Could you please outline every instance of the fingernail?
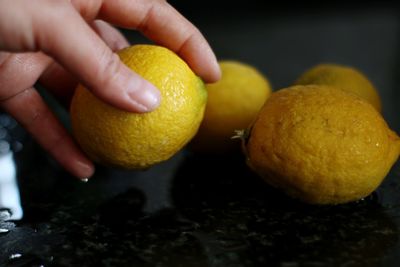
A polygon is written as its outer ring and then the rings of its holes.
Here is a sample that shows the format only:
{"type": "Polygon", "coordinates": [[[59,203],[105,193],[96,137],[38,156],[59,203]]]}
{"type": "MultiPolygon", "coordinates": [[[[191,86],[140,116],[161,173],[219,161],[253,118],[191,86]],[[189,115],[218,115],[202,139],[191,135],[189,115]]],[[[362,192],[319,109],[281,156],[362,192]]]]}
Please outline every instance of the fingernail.
{"type": "Polygon", "coordinates": [[[84,158],[82,159],[76,160],[75,164],[78,171],[76,174],[76,175],[81,181],[86,182],[87,182],[90,177],[94,174],[95,169],[93,163],[88,160],[84,158]]]}
{"type": "Polygon", "coordinates": [[[149,82],[140,77],[141,78],[136,77],[130,81],[130,85],[127,91],[129,97],[132,102],[136,105],[139,112],[148,112],[153,110],[159,106],[161,97],[160,92],[156,87],[149,82]]]}
{"type": "Polygon", "coordinates": [[[114,44],[114,48],[116,51],[121,50],[129,46],[129,43],[124,39],[119,39],[117,40],[116,40],[114,44]]]}
{"type": "Polygon", "coordinates": [[[222,72],[220,68],[220,65],[219,65],[217,60],[215,60],[214,63],[214,80],[216,81],[220,80],[222,76],[222,72]]]}
{"type": "Polygon", "coordinates": [[[203,79],[206,83],[213,83],[218,81],[221,77],[221,71],[218,60],[215,54],[211,48],[212,47],[208,46],[205,42],[204,46],[201,46],[197,49],[201,49],[198,53],[204,56],[199,60],[201,60],[200,64],[196,67],[200,68],[201,72],[199,71],[198,73],[203,79]]]}
{"type": "Polygon", "coordinates": [[[213,83],[219,81],[222,75],[221,71],[220,66],[217,59],[215,55],[211,50],[210,52],[211,56],[211,60],[209,62],[211,63],[210,68],[211,71],[207,82],[213,83]]]}

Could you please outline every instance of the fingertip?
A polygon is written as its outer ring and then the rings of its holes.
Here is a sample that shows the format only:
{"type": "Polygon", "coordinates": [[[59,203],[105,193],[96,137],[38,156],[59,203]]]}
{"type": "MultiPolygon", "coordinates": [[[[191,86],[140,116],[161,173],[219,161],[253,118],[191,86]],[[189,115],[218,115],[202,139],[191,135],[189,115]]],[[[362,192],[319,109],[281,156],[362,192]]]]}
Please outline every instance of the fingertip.
{"type": "Polygon", "coordinates": [[[161,99],[161,95],[159,90],[151,83],[136,73],[130,70],[128,67],[124,66],[119,74],[121,75],[117,82],[122,93],[115,96],[124,96],[124,101],[119,101],[118,106],[128,111],[132,112],[136,112],[140,113],[149,112],[155,109],[160,105],[161,99]]]}
{"type": "Polygon", "coordinates": [[[208,59],[203,59],[203,62],[201,62],[195,66],[193,66],[193,70],[207,83],[212,83],[216,82],[221,79],[222,74],[221,73],[220,67],[217,60],[213,56],[209,56],[208,59]]]}
{"type": "Polygon", "coordinates": [[[159,89],[150,82],[145,79],[135,72],[130,69],[124,65],[124,71],[121,72],[121,81],[125,81],[123,85],[124,92],[129,102],[128,103],[132,106],[128,107],[129,111],[137,112],[142,113],[149,112],[155,109],[159,106],[161,99],[161,95],[159,89]]]}
{"type": "Polygon", "coordinates": [[[212,83],[216,82],[220,79],[222,74],[221,73],[220,65],[219,64],[217,58],[215,54],[208,43],[206,43],[208,49],[206,49],[208,56],[207,58],[208,62],[207,70],[208,70],[207,74],[204,78],[205,82],[212,83]]]}
{"type": "Polygon", "coordinates": [[[125,65],[115,53],[113,53],[108,60],[101,63],[103,71],[102,70],[103,75],[97,75],[102,79],[92,80],[93,84],[84,84],[90,91],[100,99],[116,108],[129,112],[142,113],[151,111],[159,106],[161,99],[160,91],[148,81],[125,65]],[[111,68],[108,66],[117,66],[111,68]]]}
{"type": "Polygon", "coordinates": [[[87,181],[94,175],[95,169],[94,165],[90,160],[83,158],[85,159],[80,159],[75,161],[73,173],[76,177],[82,181],[87,181]]]}
{"type": "Polygon", "coordinates": [[[153,85],[149,82],[140,77],[139,86],[137,81],[134,81],[134,85],[127,89],[127,94],[138,112],[148,112],[152,111],[158,107],[160,103],[161,99],[161,95],[159,90],[153,85]]]}
{"type": "Polygon", "coordinates": [[[222,73],[219,65],[217,60],[214,55],[214,59],[210,61],[210,65],[208,75],[203,79],[208,83],[212,83],[216,82],[220,80],[222,76],[222,73]]]}
{"type": "Polygon", "coordinates": [[[214,53],[210,46],[201,34],[192,38],[182,46],[178,52],[181,57],[186,61],[195,73],[199,76],[207,83],[212,83],[218,81],[221,77],[221,72],[219,64],[217,58],[214,53]]]}

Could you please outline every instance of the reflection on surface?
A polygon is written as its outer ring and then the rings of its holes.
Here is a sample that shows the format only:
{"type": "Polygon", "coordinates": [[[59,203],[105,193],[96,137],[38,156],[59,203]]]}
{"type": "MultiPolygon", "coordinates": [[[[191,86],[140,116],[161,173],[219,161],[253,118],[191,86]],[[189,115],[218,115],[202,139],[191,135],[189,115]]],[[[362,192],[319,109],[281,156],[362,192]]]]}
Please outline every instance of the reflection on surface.
{"type": "Polygon", "coordinates": [[[1,211],[0,219],[1,221],[12,220],[20,220],[23,215],[23,211],[21,205],[19,188],[18,187],[16,173],[16,166],[14,158],[14,152],[22,149],[21,143],[15,140],[17,135],[15,130],[18,128],[16,121],[6,114],[0,113],[0,213],[1,211]]]}
{"type": "Polygon", "coordinates": [[[0,146],[3,152],[0,157],[0,193],[1,207],[7,208],[0,211],[0,266],[14,267],[19,266],[161,266],[165,267],[188,266],[194,267],[257,266],[358,266],[377,266],[388,253],[398,247],[399,223],[395,218],[400,212],[398,193],[399,183],[398,175],[389,174],[388,187],[381,187],[386,195],[378,194],[356,203],[331,207],[317,207],[302,204],[289,198],[268,186],[248,169],[242,154],[219,157],[201,156],[186,151],[166,162],[146,171],[117,171],[99,167],[95,176],[87,183],[81,183],[51,162],[37,146],[24,142],[24,150],[13,157],[9,144],[4,141],[0,146]],[[4,222],[22,217],[17,184],[15,178],[17,165],[18,175],[25,178],[18,181],[24,213],[23,220],[16,222],[4,222]],[[388,204],[393,207],[388,214],[388,204]]]}
{"type": "Polygon", "coordinates": [[[171,166],[145,172],[126,172],[121,177],[104,169],[88,183],[81,183],[50,168],[43,169],[43,164],[35,164],[29,168],[30,178],[20,182],[22,194],[28,190],[31,194],[23,194],[24,219],[7,233],[0,236],[0,259],[0,266],[143,266],[147,267],[154,266],[172,267],[181,266],[201,267],[250,266],[340,266],[353,266],[354,261],[364,266],[376,266],[381,260],[398,242],[398,226],[386,209],[374,195],[358,203],[329,207],[317,207],[302,204],[290,199],[269,187],[248,170],[242,157],[215,158],[186,154],[183,160],[166,162],[171,166]],[[148,199],[164,190],[168,191],[171,201],[167,208],[160,203],[158,210],[145,209],[148,199]],[[153,192],[147,185],[140,182],[144,178],[153,180],[153,192]],[[38,178],[43,179],[46,174],[49,184],[43,182],[25,183],[38,178]],[[165,180],[162,170],[172,176],[173,180],[165,180]],[[37,194],[46,196],[38,199],[37,194]],[[18,258],[11,256],[20,254],[18,258]]]}
{"type": "Polygon", "coordinates": [[[172,195],[177,212],[198,226],[191,233],[200,243],[207,254],[208,262],[217,262],[217,266],[237,266],[247,261],[251,266],[378,266],[384,257],[398,242],[399,230],[395,220],[387,214],[387,210],[378,200],[376,193],[362,201],[336,206],[314,206],[301,203],[264,184],[247,169],[242,158],[233,158],[226,160],[219,158],[203,157],[195,155],[187,158],[180,168],[172,185],[172,195]]]}
{"type": "MultiPolygon", "coordinates": [[[[0,209],[10,210],[10,218],[7,219],[18,220],[22,219],[23,215],[23,211],[21,205],[19,189],[17,184],[16,175],[16,168],[15,163],[13,157],[13,153],[9,151],[3,154],[0,152],[0,205],[0,209]]],[[[5,141],[0,141],[0,150],[3,146],[3,152],[5,145],[5,141]]]]}

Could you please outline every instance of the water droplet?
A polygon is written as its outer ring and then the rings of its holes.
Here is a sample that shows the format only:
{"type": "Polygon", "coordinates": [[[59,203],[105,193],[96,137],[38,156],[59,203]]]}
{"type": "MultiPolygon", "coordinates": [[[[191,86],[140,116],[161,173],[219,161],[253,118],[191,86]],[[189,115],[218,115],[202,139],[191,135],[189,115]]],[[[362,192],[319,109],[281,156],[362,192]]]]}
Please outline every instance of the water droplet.
{"type": "Polygon", "coordinates": [[[15,254],[11,254],[9,257],[10,260],[16,259],[22,257],[22,254],[18,253],[13,253],[15,254]]]}
{"type": "Polygon", "coordinates": [[[0,228],[0,235],[3,234],[7,233],[10,231],[7,229],[0,228]]]}

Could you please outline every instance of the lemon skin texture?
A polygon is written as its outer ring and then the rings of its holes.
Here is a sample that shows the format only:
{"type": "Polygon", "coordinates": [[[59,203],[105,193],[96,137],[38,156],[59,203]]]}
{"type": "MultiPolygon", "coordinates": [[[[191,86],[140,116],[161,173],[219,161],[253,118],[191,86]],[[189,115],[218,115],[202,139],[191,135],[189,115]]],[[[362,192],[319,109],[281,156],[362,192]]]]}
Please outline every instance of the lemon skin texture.
{"type": "Polygon", "coordinates": [[[345,91],[353,93],[369,102],[380,112],[382,109],[381,100],[377,90],[370,80],[359,70],[355,68],[337,64],[320,64],[311,68],[301,75],[295,83],[295,85],[306,85],[311,84],[332,86],[345,91]]]}
{"type": "Polygon", "coordinates": [[[187,64],[173,52],[163,47],[154,45],[135,45],[122,50],[117,53],[123,62],[134,71],[149,81],[161,91],[161,105],[152,112],[140,114],[123,111],[112,106],[98,99],[88,90],[82,86],[78,86],[72,100],[70,112],[73,133],[78,143],[92,160],[104,165],[129,169],[138,169],[147,168],[157,163],[167,160],[184,147],[196,133],[203,117],[207,98],[207,94],[204,84],[200,78],[194,74],[187,64]]]}
{"type": "Polygon", "coordinates": [[[237,140],[232,140],[236,130],[247,128],[252,122],[268,97],[272,91],[270,83],[266,76],[254,67],[246,63],[234,60],[221,60],[219,63],[222,74],[221,78],[218,82],[211,84],[206,84],[206,88],[208,92],[208,99],[205,114],[198,133],[192,141],[190,147],[195,151],[199,153],[220,154],[236,152],[240,153],[240,142],[237,140]]]}
{"type": "Polygon", "coordinates": [[[390,130],[382,117],[371,104],[352,94],[332,87],[324,86],[311,85],[307,86],[295,86],[280,90],[272,94],[261,110],[251,129],[245,147],[248,165],[271,185],[279,188],[290,196],[312,204],[339,204],[358,200],[371,194],[381,183],[399,156],[400,148],[400,140],[396,133],[390,130]]]}

